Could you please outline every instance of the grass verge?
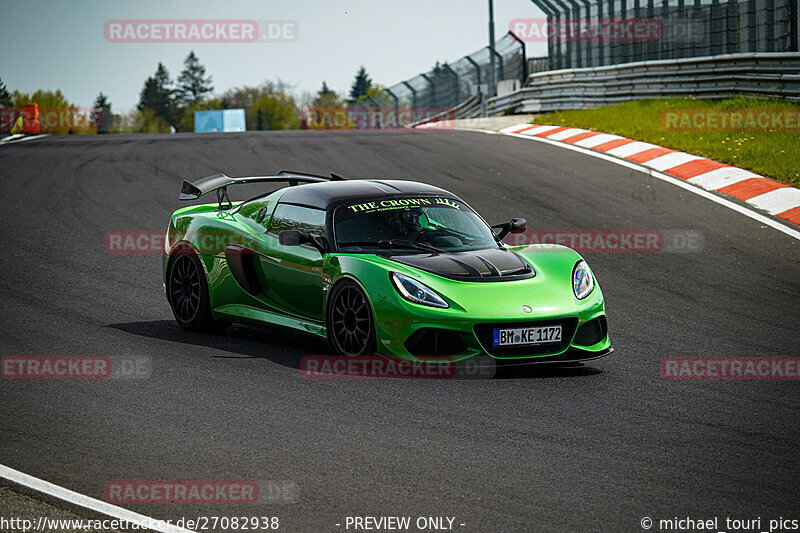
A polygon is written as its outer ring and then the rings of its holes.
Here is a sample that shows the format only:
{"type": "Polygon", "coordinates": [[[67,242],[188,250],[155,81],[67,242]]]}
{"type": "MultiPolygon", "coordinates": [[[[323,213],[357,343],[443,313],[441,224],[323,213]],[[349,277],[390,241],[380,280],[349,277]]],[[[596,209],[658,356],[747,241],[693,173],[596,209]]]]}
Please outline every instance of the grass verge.
{"type": "Polygon", "coordinates": [[[739,96],[722,100],[707,100],[690,97],[631,101],[615,105],[590,109],[561,111],[537,116],[534,123],[576,127],[611,133],[694,154],[746,169],[796,187],[800,187],[800,105],[778,99],[767,99],[739,96]]]}

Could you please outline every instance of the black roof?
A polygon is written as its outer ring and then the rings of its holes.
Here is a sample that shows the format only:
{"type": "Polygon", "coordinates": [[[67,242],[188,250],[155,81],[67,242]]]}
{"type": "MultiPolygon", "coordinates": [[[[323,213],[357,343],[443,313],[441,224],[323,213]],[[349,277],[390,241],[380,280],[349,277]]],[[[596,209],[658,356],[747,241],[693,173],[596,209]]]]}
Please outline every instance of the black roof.
{"type": "Polygon", "coordinates": [[[456,196],[441,188],[422,183],[403,180],[349,180],[345,181],[334,181],[305,184],[287,188],[279,202],[297,204],[326,210],[330,205],[347,199],[371,197],[378,197],[390,195],[423,194],[445,195],[451,197],[456,196]]]}

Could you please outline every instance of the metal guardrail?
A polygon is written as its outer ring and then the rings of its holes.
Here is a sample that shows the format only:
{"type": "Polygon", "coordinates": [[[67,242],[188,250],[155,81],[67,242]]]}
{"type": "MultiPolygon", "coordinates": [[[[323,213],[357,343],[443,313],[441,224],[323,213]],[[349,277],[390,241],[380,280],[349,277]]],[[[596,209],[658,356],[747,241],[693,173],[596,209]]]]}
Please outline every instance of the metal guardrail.
{"type": "Polygon", "coordinates": [[[798,52],[799,25],[798,0],[643,0],[532,0],[548,15],[548,47],[553,68],[583,68],[640,61],[709,56],[715,54],[798,52]],[[644,21],[657,22],[661,34],[655,40],[615,39],[588,39],[581,36],[581,27],[586,24],[602,26],[604,21],[618,23],[644,21]]]}
{"type": "Polygon", "coordinates": [[[527,70],[530,75],[531,74],[548,71],[551,70],[550,60],[550,56],[545,56],[541,57],[527,58],[528,64],[527,70]]]}
{"type": "Polygon", "coordinates": [[[750,96],[781,97],[800,101],[800,52],[783,53],[753,53],[720,55],[692,58],[646,61],[592,68],[566,69],[531,74],[521,90],[488,100],[488,114],[547,112],[565,109],[576,109],[602,106],[629,100],[691,95],[703,98],[723,98],[741,94],[750,96]]]}
{"type": "Polygon", "coordinates": [[[447,120],[451,120],[473,118],[483,115],[483,102],[480,95],[473,95],[462,103],[454,107],[422,120],[411,123],[407,126],[412,128],[424,124],[428,124],[447,120]]]}
{"type": "MultiPolygon", "coordinates": [[[[415,111],[452,108],[469,99],[469,95],[477,93],[488,94],[491,65],[491,54],[488,46],[450,63],[437,64],[434,69],[384,89],[359,102],[354,103],[349,107],[412,107],[415,111]]],[[[495,79],[500,81],[509,79],[524,80],[527,75],[527,63],[525,53],[525,44],[509,32],[495,42],[495,79]]]]}

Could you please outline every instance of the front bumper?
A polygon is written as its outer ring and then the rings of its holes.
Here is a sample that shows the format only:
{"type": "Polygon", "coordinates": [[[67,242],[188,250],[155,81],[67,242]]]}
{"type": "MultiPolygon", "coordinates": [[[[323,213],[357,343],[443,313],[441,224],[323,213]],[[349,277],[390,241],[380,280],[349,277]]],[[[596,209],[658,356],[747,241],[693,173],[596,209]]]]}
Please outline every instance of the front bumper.
{"type": "Polygon", "coordinates": [[[415,309],[416,313],[409,312],[404,318],[396,318],[385,321],[378,321],[377,328],[378,353],[423,362],[452,362],[479,355],[487,356],[499,361],[527,363],[539,362],[564,363],[587,361],[608,355],[612,351],[605,312],[601,300],[598,305],[588,305],[579,312],[570,315],[538,316],[525,320],[507,318],[499,320],[486,317],[464,318],[455,313],[450,317],[446,310],[431,311],[437,316],[426,319],[415,309]],[[562,329],[562,340],[557,343],[507,347],[497,347],[492,344],[493,331],[497,328],[547,326],[560,325],[562,329]]]}
{"type": "Polygon", "coordinates": [[[368,262],[358,258],[340,257],[342,270],[332,272],[336,280],[338,272],[345,271],[361,283],[372,307],[375,320],[377,348],[379,354],[424,362],[451,362],[482,355],[498,361],[541,362],[567,362],[587,360],[607,354],[611,346],[608,331],[603,294],[598,284],[588,296],[579,300],[574,295],[570,275],[580,256],[565,248],[525,255],[537,274],[530,279],[488,282],[457,281],[407,267],[383,258],[373,258],[368,262]],[[562,326],[561,342],[508,349],[494,347],[492,341],[494,328],[556,325],[562,326]],[[412,302],[401,296],[389,280],[392,271],[406,275],[424,284],[447,301],[449,308],[437,308],[412,302]],[[602,326],[592,335],[587,327],[598,323],[602,326]]]}

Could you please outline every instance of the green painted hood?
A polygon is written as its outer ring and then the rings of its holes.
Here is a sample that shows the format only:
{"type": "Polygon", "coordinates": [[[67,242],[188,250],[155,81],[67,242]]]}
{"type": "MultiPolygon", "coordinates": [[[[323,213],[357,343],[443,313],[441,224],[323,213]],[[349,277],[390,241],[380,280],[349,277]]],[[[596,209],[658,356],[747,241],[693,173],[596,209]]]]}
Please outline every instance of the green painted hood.
{"type": "MultiPolygon", "coordinates": [[[[397,294],[396,298],[414,309],[417,314],[429,318],[442,314],[450,315],[463,313],[473,319],[490,321],[535,319],[539,317],[571,316],[590,310],[601,310],[603,305],[602,293],[597,283],[592,293],[582,301],[574,297],[570,278],[575,264],[583,258],[574,251],[565,247],[550,245],[534,245],[514,249],[518,256],[532,267],[534,275],[506,281],[499,281],[503,277],[496,277],[491,281],[462,281],[441,276],[409,264],[409,257],[415,257],[418,263],[423,263],[425,254],[417,254],[393,257],[364,254],[343,255],[338,257],[343,272],[352,271],[359,279],[390,286],[389,273],[393,271],[407,275],[423,283],[434,290],[450,304],[450,308],[444,310],[406,302],[397,294]],[[522,310],[523,305],[530,307],[531,311],[527,313],[522,310]]],[[[381,287],[368,287],[368,292],[380,292],[381,287]]],[[[446,254],[458,258],[459,254],[446,254]]]]}

